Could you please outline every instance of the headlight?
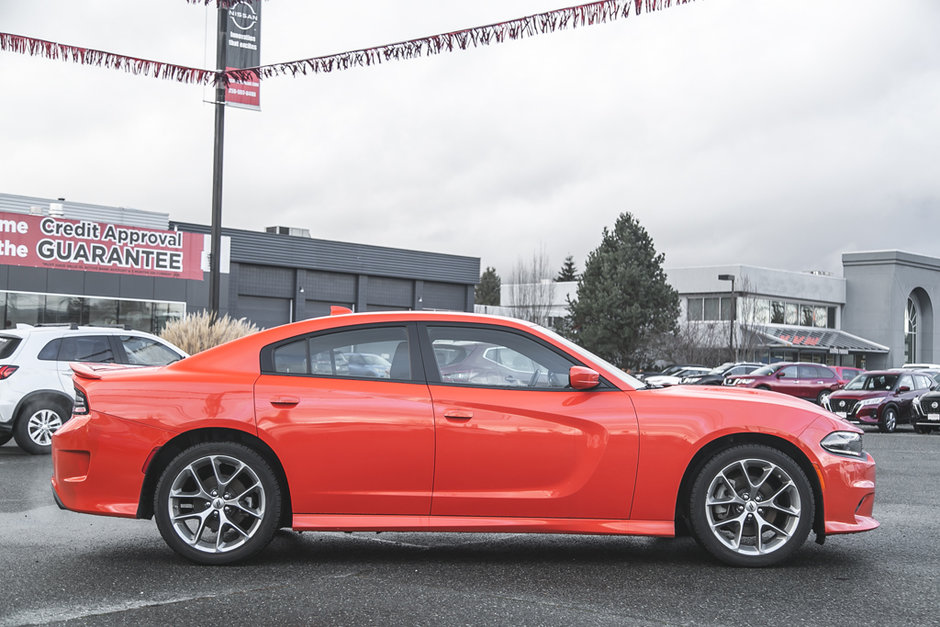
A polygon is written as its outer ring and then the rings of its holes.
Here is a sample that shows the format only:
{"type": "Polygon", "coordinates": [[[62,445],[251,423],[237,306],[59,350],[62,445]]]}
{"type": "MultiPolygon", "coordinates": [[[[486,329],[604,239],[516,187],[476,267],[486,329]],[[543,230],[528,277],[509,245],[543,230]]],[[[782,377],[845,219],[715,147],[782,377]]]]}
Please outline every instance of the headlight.
{"type": "Polygon", "coordinates": [[[831,453],[856,457],[860,457],[863,455],[862,438],[860,434],[854,432],[840,431],[835,431],[826,436],[820,443],[823,448],[831,453]]]}
{"type": "Polygon", "coordinates": [[[884,399],[879,397],[874,397],[876,398],[871,398],[862,400],[858,403],[858,407],[870,406],[874,405],[878,405],[882,403],[884,399]]]}

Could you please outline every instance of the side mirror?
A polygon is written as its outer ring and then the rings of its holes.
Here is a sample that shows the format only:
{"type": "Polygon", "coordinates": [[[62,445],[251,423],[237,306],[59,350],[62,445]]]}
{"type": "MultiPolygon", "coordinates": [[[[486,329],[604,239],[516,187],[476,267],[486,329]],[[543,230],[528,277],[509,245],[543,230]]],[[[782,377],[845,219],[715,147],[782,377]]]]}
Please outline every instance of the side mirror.
{"type": "Polygon", "coordinates": [[[898,394],[908,392],[912,389],[908,386],[902,386],[900,387],[899,387],[897,392],[898,394]]]}
{"type": "Polygon", "coordinates": [[[569,369],[569,382],[571,387],[578,390],[584,390],[591,389],[599,385],[599,374],[594,370],[584,367],[574,366],[569,369]]]}
{"type": "Polygon", "coordinates": [[[780,379],[784,377],[784,373],[782,371],[780,372],[779,372],[774,376],[778,379],[780,379]]]}

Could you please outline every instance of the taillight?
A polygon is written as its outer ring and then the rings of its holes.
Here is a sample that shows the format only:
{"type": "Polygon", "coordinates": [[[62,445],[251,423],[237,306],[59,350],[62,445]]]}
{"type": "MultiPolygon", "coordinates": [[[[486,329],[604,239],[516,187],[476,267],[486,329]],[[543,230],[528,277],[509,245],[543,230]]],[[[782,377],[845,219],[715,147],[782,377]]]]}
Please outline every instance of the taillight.
{"type": "Polygon", "coordinates": [[[17,369],[18,371],[18,366],[12,365],[4,365],[0,367],[0,380],[6,379],[12,375],[17,369]]]}
{"type": "Polygon", "coordinates": [[[83,391],[78,388],[75,388],[75,398],[72,411],[72,415],[87,415],[90,410],[87,398],[83,391]]]}

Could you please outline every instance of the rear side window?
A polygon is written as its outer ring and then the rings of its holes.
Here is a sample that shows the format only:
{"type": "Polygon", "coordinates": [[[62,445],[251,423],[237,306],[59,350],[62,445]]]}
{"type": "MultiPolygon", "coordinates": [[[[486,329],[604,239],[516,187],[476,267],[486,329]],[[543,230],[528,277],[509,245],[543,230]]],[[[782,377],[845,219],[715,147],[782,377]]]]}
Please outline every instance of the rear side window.
{"type": "Polygon", "coordinates": [[[310,375],[345,378],[365,378],[407,380],[412,380],[411,351],[407,329],[403,327],[376,327],[326,333],[305,337],[274,347],[271,353],[270,366],[265,366],[266,372],[270,367],[275,374],[310,375]]]}
{"type": "Polygon", "coordinates": [[[61,338],[61,345],[58,358],[59,361],[69,361],[103,363],[113,363],[115,359],[108,336],[98,335],[74,336],[61,338]]]}
{"type": "Polygon", "coordinates": [[[20,343],[22,338],[10,336],[0,336],[0,359],[2,359],[10,357],[20,343]]]}
{"type": "Polygon", "coordinates": [[[165,345],[150,338],[134,336],[120,336],[119,338],[127,357],[127,363],[132,365],[153,366],[166,365],[179,360],[181,356],[165,345]]]}
{"type": "Polygon", "coordinates": [[[54,361],[58,360],[58,355],[61,344],[61,339],[57,338],[52,340],[45,345],[38,355],[38,360],[45,360],[54,361]]]}

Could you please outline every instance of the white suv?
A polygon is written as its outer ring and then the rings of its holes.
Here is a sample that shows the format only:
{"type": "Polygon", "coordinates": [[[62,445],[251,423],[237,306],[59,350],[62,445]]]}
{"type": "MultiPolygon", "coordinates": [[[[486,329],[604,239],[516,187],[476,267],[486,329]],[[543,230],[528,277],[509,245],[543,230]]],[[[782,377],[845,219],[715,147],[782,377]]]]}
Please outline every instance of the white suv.
{"type": "Polygon", "coordinates": [[[151,334],[118,328],[68,325],[34,326],[20,324],[14,329],[0,330],[0,446],[13,437],[20,448],[32,454],[48,454],[51,449],[51,435],[71,416],[74,394],[70,362],[113,363],[146,366],[166,365],[188,356],[181,349],[151,334]]]}

